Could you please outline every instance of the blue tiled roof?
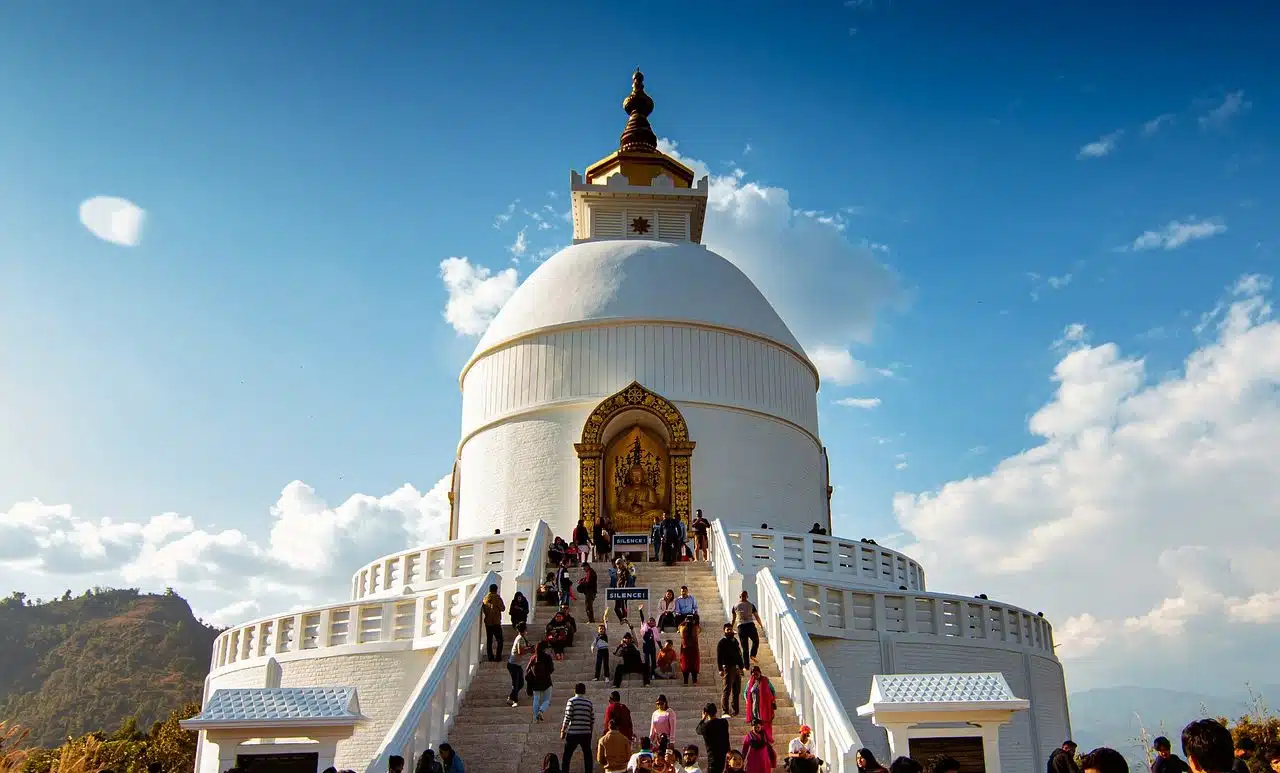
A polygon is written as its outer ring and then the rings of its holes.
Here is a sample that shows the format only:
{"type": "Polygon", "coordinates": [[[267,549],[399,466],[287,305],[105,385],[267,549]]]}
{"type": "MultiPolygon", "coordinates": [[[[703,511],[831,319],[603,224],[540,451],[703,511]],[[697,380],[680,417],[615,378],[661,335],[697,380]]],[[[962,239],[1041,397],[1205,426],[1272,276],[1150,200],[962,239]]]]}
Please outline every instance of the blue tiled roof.
{"type": "Polygon", "coordinates": [[[338,720],[355,720],[360,718],[355,687],[294,687],[290,688],[263,688],[217,689],[204,706],[201,713],[190,720],[193,724],[236,723],[333,719],[338,720]]]}

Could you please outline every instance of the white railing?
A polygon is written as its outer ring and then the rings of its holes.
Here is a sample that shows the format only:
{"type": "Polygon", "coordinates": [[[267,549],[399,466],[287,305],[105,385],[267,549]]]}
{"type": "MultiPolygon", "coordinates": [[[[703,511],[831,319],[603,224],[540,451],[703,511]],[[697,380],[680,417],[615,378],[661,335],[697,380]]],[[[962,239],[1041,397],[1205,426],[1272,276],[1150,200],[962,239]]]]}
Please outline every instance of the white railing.
{"type": "MultiPolygon", "coordinates": [[[[458,623],[462,602],[477,586],[483,573],[477,572],[415,593],[355,600],[257,619],[228,629],[215,640],[211,671],[244,665],[245,661],[273,657],[281,661],[317,655],[316,650],[345,648],[338,652],[433,648],[458,623]]],[[[550,538],[550,528],[541,521],[536,529],[520,534],[520,560],[498,575],[495,569],[485,570],[499,583],[503,598],[509,603],[516,590],[530,600],[530,621],[534,620],[536,591],[550,538]]]]}
{"type": "Polygon", "coordinates": [[[528,620],[531,624],[536,618],[537,606],[536,600],[538,587],[544,579],[543,572],[546,566],[548,550],[552,541],[551,527],[545,522],[540,520],[532,532],[525,533],[532,535],[524,550],[514,573],[503,571],[502,576],[502,595],[508,606],[516,591],[520,591],[529,603],[529,615],[528,620]]]}
{"type": "Polygon", "coordinates": [[[732,606],[738,602],[739,595],[744,589],[744,578],[734,552],[729,544],[723,522],[718,519],[712,524],[712,530],[709,542],[709,557],[717,583],[717,587],[727,613],[731,614],[732,606]]]}
{"type": "Polygon", "coordinates": [[[218,636],[214,644],[211,672],[215,673],[224,668],[240,667],[249,661],[274,657],[281,661],[326,654],[434,647],[461,622],[465,622],[462,604],[483,583],[480,575],[461,579],[450,585],[435,588],[411,595],[383,599],[345,602],[254,620],[229,629],[218,636]]]}
{"type": "Polygon", "coordinates": [[[916,561],[897,551],[874,544],[822,535],[732,527],[725,534],[727,544],[733,550],[737,565],[748,577],[761,567],[771,567],[788,575],[829,579],[837,581],[915,591],[925,591],[925,578],[923,569],[916,561]]]}
{"type": "MultiPolygon", "coordinates": [[[[811,726],[820,756],[830,764],[833,773],[853,773],[857,771],[855,756],[861,742],[803,625],[793,610],[770,568],[764,566],[754,573],[757,607],[764,629],[761,633],[769,643],[800,721],[811,726]]],[[[711,558],[719,592],[726,609],[731,609],[744,587],[744,576],[727,539],[723,523],[717,519],[712,525],[711,558]]]]}
{"type": "Polygon", "coordinates": [[[382,557],[354,572],[352,579],[352,599],[377,598],[422,590],[434,584],[454,578],[476,575],[491,571],[512,575],[518,572],[532,546],[550,530],[540,521],[537,529],[504,535],[495,535],[451,541],[437,545],[414,548],[382,557]]]}
{"type": "Polygon", "coordinates": [[[461,608],[462,623],[447,635],[366,769],[368,773],[387,770],[390,755],[398,754],[413,764],[424,749],[435,747],[445,740],[456,718],[464,696],[479,668],[484,641],[484,629],[481,623],[481,603],[489,585],[499,583],[498,574],[491,572],[482,577],[461,608]]]}
{"type": "Polygon", "coordinates": [[[814,741],[818,747],[818,755],[830,764],[833,773],[852,773],[857,770],[855,756],[862,744],[806,630],[789,603],[771,568],[760,569],[756,576],[757,606],[767,639],[800,721],[812,727],[814,741]]]}
{"type": "Polygon", "coordinates": [[[966,640],[1054,656],[1053,630],[1047,619],[1022,608],[985,599],[926,592],[915,593],[878,591],[862,588],[811,582],[805,579],[781,577],[778,584],[810,634],[837,638],[878,640],[882,634],[948,637],[955,641],[966,640]]]}

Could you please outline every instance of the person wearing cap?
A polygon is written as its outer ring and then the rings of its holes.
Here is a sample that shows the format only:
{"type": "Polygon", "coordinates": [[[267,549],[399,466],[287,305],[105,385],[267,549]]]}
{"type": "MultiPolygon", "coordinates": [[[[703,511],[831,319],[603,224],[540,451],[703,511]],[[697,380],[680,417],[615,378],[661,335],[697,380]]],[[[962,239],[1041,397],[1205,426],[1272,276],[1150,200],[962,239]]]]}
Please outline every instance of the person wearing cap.
{"type": "Polygon", "coordinates": [[[1082,773],[1075,759],[1077,744],[1068,738],[1061,746],[1052,753],[1047,762],[1047,773],[1082,773]]]}
{"type": "Polygon", "coordinates": [[[818,773],[820,762],[815,753],[811,727],[803,724],[799,729],[799,736],[789,741],[787,756],[790,773],[818,773]]]}

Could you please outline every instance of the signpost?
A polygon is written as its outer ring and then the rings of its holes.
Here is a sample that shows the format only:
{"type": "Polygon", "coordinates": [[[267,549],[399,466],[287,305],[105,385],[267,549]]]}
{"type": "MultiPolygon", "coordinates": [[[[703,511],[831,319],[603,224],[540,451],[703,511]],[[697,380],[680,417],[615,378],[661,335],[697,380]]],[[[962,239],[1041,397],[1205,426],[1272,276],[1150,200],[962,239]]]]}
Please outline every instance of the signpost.
{"type": "Polygon", "coordinates": [[[641,560],[647,560],[650,554],[649,548],[650,540],[650,535],[645,533],[620,533],[613,536],[613,549],[615,553],[623,553],[633,557],[637,557],[641,560]]]}
{"type": "Polygon", "coordinates": [[[610,588],[606,589],[606,601],[616,601],[620,599],[627,602],[637,601],[646,603],[649,599],[649,588],[645,587],[631,587],[627,588],[610,588]]]}

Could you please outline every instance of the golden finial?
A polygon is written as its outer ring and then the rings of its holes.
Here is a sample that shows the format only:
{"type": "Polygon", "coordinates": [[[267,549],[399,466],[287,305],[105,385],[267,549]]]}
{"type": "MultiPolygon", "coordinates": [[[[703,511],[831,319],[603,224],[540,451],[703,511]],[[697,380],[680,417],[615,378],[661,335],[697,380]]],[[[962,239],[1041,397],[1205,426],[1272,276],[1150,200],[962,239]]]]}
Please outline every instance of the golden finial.
{"type": "Polygon", "coordinates": [[[644,89],[644,75],[637,66],[632,78],[632,90],[622,103],[623,108],[628,114],[629,118],[620,139],[620,150],[625,151],[638,151],[657,152],[657,139],[648,121],[648,117],[654,109],[654,102],[644,89]]]}

